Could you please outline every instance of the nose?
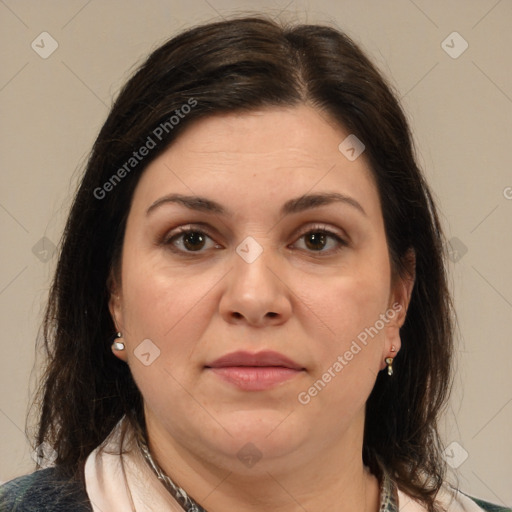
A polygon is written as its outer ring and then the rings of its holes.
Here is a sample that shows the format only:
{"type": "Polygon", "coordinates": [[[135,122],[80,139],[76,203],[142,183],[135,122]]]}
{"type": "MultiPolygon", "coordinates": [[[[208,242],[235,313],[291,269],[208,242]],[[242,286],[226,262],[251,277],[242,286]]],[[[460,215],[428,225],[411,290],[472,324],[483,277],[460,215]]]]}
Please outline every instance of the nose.
{"type": "Polygon", "coordinates": [[[233,267],[226,277],[226,286],[219,304],[220,313],[226,322],[234,324],[245,324],[257,327],[262,327],[268,325],[278,325],[284,323],[290,318],[292,310],[291,298],[292,292],[285,282],[284,276],[278,265],[268,257],[268,251],[264,250],[262,254],[254,261],[250,262],[246,261],[235,252],[233,256],[233,267]]]}

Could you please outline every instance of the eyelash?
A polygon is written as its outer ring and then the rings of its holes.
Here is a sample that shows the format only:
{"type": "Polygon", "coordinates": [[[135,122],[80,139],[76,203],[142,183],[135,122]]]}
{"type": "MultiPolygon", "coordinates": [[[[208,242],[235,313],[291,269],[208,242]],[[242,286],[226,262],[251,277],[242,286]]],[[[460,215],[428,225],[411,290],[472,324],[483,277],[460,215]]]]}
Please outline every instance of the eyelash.
{"type": "MultiPolygon", "coordinates": [[[[194,251],[190,251],[179,249],[174,245],[174,241],[181,238],[185,235],[192,233],[197,233],[205,235],[213,241],[213,238],[203,226],[188,225],[177,228],[162,240],[161,244],[169,247],[174,252],[183,255],[191,256],[204,254],[205,250],[194,251]]],[[[321,250],[317,251],[304,249],[301,249],[313,255],[331,255],[337,253],[347,246],[348,246],[348,243],[336,233],[332,231],[324,225],[316,225],[299,235],[297,239],[298,241],[307,235],[314,233],[316,234],[320,233],[326,235],[337,242],[338,247],[327,251],[321,250]]]]}

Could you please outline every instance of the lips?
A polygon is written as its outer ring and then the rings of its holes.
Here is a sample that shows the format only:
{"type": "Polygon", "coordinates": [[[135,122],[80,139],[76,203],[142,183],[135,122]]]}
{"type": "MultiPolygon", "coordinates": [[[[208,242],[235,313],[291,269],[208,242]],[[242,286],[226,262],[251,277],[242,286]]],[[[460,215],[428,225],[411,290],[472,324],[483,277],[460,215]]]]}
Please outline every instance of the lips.
{"type": "Polygon", "coordinates": [[[265,351],[257,353],[252,353],[240,351],[225,355],[206,365],[205,368],[224,381],[243,390],[250,391],[261,391],[271,388],[292,378],[300,374],[305,368],[289,358],[277,352],[271,351],[265,351]]]}
{"type": "Polygon", "coordinates": [[[289,368],[297,370],[303,370],[302,366],[278,352],[270,351],[265,351],[257,353],[252,353],[240,351],[225,355],[206,365],[206,367],[215,368],[221,368],[238,366],[249,367],[278,367],[289,368]]]}

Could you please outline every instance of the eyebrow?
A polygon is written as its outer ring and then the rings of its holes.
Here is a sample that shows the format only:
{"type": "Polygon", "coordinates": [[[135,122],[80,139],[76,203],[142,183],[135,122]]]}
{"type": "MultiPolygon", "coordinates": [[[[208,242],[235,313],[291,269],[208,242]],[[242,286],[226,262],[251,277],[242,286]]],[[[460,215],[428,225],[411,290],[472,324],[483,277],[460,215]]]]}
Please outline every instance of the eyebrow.
{"type": "MultiPolygon", "coordinates": [[[[303,195],[287,201],[281,208],[281,216],[302,212],[311,209],[335,203],[342,203],[351,206],[367,217],[366,212],[359,202],[353,198],[339,193],[318,193],[303,195]]],[[[184,206],[189,209],[209,213],[213,213],[226,216],[232,215],[232,212],[226,209],[220,204],[212,200],[199,196],[189,196],[178,194],[170,194],[156,200],[147,210],[146,216],[163,204],[176,203],[184,206]]]]}

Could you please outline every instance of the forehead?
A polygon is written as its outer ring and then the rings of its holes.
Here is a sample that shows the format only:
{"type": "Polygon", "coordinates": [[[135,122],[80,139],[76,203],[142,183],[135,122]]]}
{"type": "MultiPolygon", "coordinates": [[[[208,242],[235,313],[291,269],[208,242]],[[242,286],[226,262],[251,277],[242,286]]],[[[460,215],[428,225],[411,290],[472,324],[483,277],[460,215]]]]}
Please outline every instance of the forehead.
{"type": "Polygon", "coordinates": [[[334,191],[353,196],[359,201],[365,203],[370,211],[376,209],[380,210],[378,196],[372,174],[363,155],[351,162],[339,151],[339,144],[350,134],[325,114],[306,106],[289,108],[273,108],[253,112],[216,115],[192,123],[159,157],[149,164],[137,187],[134,202],[148,205],[166,193],[178,192],[213,197],[222,203],[236,207],[269,208],[277,201],[276,208],[285,202],[286,198],[316,191],[334,191]]]}
{"type": "Polygon", "coordinates": [[[198,158],[209,158],[213,154],[225,154],[225,158],[242,159],[247,162],[254,161],[276,160],[281,157],[292,160],[293,164],[300,163],[317,167],[334,163],[338,156],[338,146],[347,133],[328,116],[305,105],[295,107],[281,108],[272,108],[244,113],[234,113],[211,116],[191,125],[172,146],[174,155],[184,158],[186,153],[192,153],[198,158]]]}

